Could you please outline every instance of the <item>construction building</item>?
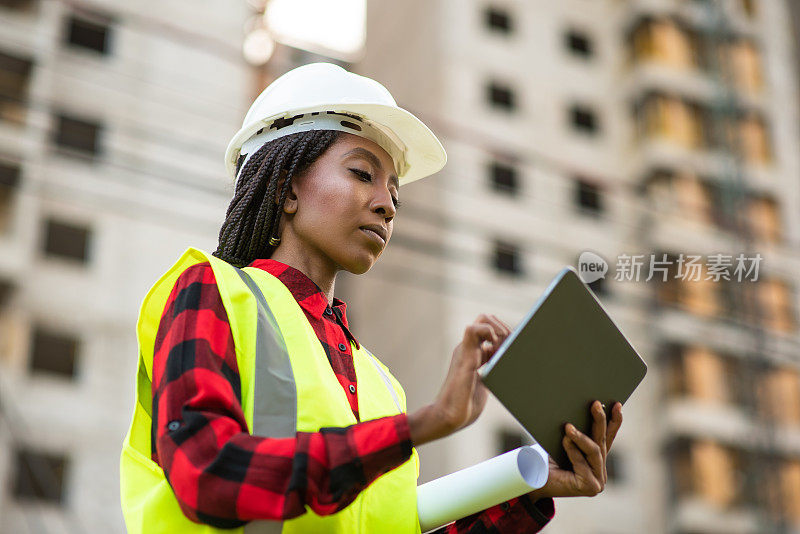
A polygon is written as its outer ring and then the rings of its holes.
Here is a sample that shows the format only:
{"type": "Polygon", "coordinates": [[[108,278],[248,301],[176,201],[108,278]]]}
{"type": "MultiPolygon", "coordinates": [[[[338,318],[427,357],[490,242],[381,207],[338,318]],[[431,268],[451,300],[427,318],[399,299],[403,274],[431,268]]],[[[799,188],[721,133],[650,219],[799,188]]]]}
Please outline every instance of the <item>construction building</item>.
{"type": "Polygon", "coordinates": [[[225,145],[240,123],[252,97],[253,73],[241,55],[242,26],[251,10],[244,2],[89,2],[66,0],[2,0],[0,12],[0,533],[124,532],[119,494],[119,454],[132,412],[137,353],[135,327],[139,303],[152,283],[190,245],[212,250],[232,192],[221,162],[225,145]]]}
{"type": "MultiPolygon", "coordinates": [[[[405,186],[391,247],[371,273],[352,288],[354,330],[398,371],[413,409],[431,400],[446,372],[450,356],[466,325],[482,312],[494,313],[512,324],[521,319],[563,265],[576,265],[581,251],[594,251],[611,264],[607,278],[592,284],[600,300],[650,366],[647,378],[625,406],[625,422],[610,459],[611,480],[600,499],[560,499],[549,533],[767,533],[800,532],[800,342],[797,311],[800,280],[800,170],[798,126],[798,65],[790,2],[759,0],[449,1],[409,1],[400,13],[389,2],[369,2],[366,56],[356,68],[384,82],[401,105],[416,113],[443,138],[450,160],[436,178],[405,186]],[[614,276],[626,256],[644,261],[638,281],[614,276]],[[702,259],[698,280],[685,276],[691,255],[702,259]],[[741,254],[750,276],[742,279],[736,260],[741,254]]],[[[493,399],[478,422],[455,436],[421,448],[423,481],[474,463],[527,441],[505,410],[493,399]]]]}
{"type": "MultiPolygon", "coordinates": [[[[340,276],[336,293],[347,302],[353,334],[391,367],[406,389],[409,412],[433,400],[446,374],[453,349],[478,313],[493,313],[512,324],[521,319],[559,270],[589,250],[609,261],[608,276],[590,286],[650,367],[647,377],[625,407],[625,422],[609,459],[610,481],[601,497],[559,500],[549,532],[567,534],[800,533],[800,303],[800,83],[796,33],[800,12],[791,0],[517,0],[368,2],[364,58],[343,65],[383,82],[402,106],[419,116],[443,141],[450,161],[438,175],[403,187],[392,243],[370,274],[340,276]],[[737,255],[761,258],[757,280],[736,281],[737,255]],[[615,276],[624,255],[645,261],[638,281],[615,276]],[[688,254],[703,258],[700,281],[680,278],[688,254]],[[710,269],[707,260],[716,255],[732,257],[710,269]]],[[[61,0],[0,0],[0,532],[124,532],[119,504],[118,458],[133,400],[138,302],[155,279],[189,244],[212,251],[232,191],[220,160],[252,99],[271,79],[298,65],[327,57],[280,45],[267,65],[256,69],[242,60],[241,42],[253,16],[247,2],[168,3],[61,0]]],[[[491,398],[479,421],[455,435],[420,448],[423,482],[521,445],[528,439],[504,408],[491,398]]]]}

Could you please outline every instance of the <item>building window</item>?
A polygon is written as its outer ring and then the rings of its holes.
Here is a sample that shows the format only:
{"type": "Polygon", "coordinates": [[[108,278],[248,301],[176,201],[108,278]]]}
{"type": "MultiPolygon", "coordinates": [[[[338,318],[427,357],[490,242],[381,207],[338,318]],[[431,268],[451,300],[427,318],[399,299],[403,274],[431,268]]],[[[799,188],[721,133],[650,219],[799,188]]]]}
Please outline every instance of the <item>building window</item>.
{"type": "Polygon", "coordinates": [[[714,224],[722,229],[736,226],[732,216],[730,203],[722,189],[711,180],[686,172],[677,173],[667,169],[656,169],[647,176],[645,189],[656,210],[665,216],[684,221],[690,221],[706,224],[714,224]]]}
{"type": "Polygon", "coordinates": [[[696,440],[680,439],[669,446],[673,475],[673,490],[678,498],[694,497],[722,510],[751,503],[753,495],[745,487],[748,457],[741,451],[707,439],[696,440]]]}
{"type": "Polygon", "coordinates": [[[88,261],[88,248],[90,235],[90,231],[88,228],[50,219],[46,221],[45,226],[44,253],[48,256],[64,258],[75,260],[85,263],[88,261]]]}
{"type": "Polygon", "coordinates": [[[796,457],[780,458],[779,476],[777,477],[780,482],[775,485],[780,487],[780,499],[775,503],[784,517],[790,522],[796,525],[800,523],[800,458],[796,457]]]}
{"type": "Polygon", "coordinates": [[[591,108],[579,105],[575,105],[570,108],[570,119],[573,129],[580,132],[591,134],[595,134],[599,128],[597,116],[591,108]]]}
{"type": "Polygon", "coordinates": [[[760,274],[757,282],[752,282],[745,288],[750,301],[755,301],[756,305],[752,311],[750,320],[763,325],[770,329],[786,333],[794,332],[797,328],[793,304],[796,300],[794,289],[789,283],[781,279],[764,277],[760,274]]]}
{"type": "Polygon", "coordinates": [[[750,18],[755,18],[757,15],[757,8],[758,8],[756,0],[741,0],[741,7],[746,16],[750,18]]]}
{"type": "Polygon", "coordinates": [[[685,148],[694,149],[714,145],[713,130],[710,126],[710,118],[703,108],[696,104],[676,97],[652,92],[636,105],[635,114],[638,128],[637,133],[640,138],[656,138],[665,140],[685,148]]]}
{"type": "Polygon", "coordinates": [[[607,289],[606,282],[605,278],[600,278],[595,281],[587,284],[592,291],[597,297],[607,295],[607,289]]]}
{"type": "Polygon", "coordinates": [[[670,66],[677,69],[686,70],[705,65],[704,48],[700,37],[670,18],[643,18],[633,29],[629,38],[629,43],[631,58],[636,62],[652,62],[670,66]]]}
{"type": "Polygon", "coordinates": [[[502,429],[497,432],[497,448],[498,454],[502,454],[511,451],[528,444],[527,439],[523,432],[518,430],[502,429]]]}
{"type": "Polygon", "coordinates": [[[519,183],[517,169],[510,165],[496,161],[492,161],[489,166],[489,175],[491,183],[491,187],[496,191],[513,195],[517,193],[519,189],[519,183]]]}
{"type": "Polygon", "coordinates": [[[513,30],[512,21],[510,15],[507,11],[495,6],[485,8],[484,15],[484,21],[488,29],[499,33],[508,34],[513,30]]]}
{"type": "Polygon", "coordinates": [[[728,55],[728,60],[725,66],[726,70],[737,86],[745,91],[752,93],[757,93],[762,90],[764,84],[761,54],[756,44],[752,40],[740,39],[731,42],[724,47],[728,55]]]}
{"type": "Polygon", "coordinates": [[[742,403],[746,401],[744,393],[740,388],[740,379],[743,372],[737,359],[722,355],[703,346],[690,346],[672,345],[665,352],[667,390],[670,395],[677,398],[687,398],[704,403],[721,405],[742,403]]]}
{"type": "Polygon", "coordinates": [[[756,239],[773,243],[778,242],[782,239],[783,231],[780,214],[779,205],[775,199],[767,196],[751,196],[747,202],[747,221],[751,232],[756,239]]]}
{"type": "Polygon", "coordinates": [[[493,107],[503,109],[509,111],[514,110],[516,106],[515,95],[512,90],[508,86],[495,82],[491,82],[487,87],[487,96],[490,103],[493,107]]]}
{"type": "Polygon", "coordinates": [[[5,233],[10,225],[14,194],[19,185],[21,170],[20,165],[0,160],[0,234],[5,233]]]}
{"type": "Polygon", "coordinates": [[[24,124],[26,116],[29,85],[33,63],[30,59],[0,52],[0,120],[16,124],[24,124]]]}
{"type": "Polygon", "coordinates": [[[507,242],[499,241],[494,242],[494,249],[493,264],[496,271],[518,275],[522,274],[521,255],[519,248],[515,245],[507,242]]]}
{"type": "Polygon", "coordinates": [[[78,340],[72,336],[50,331],[40,327],[35,327],[31,344],[30,367],[31,371],[51,373],[71,378],[75,376],[75,362],[78,346],[78,340]]]}
{"type": "Polygon", "coordinates": [[[765,121],[760,117],[752,113],[749,113],[740,118],[738,122],[739,130],[739,152],[747,163],[764,165],[771,162],[772,152],[770,139],[765,121]]]}
{"type": "Polygon", "coordinates": [[[33,4],[33,0],[0,0],[0,8],[4,8],[18,10],[27,10],[31,8],[33,4]]]}
{"type": "Polygon", "coordinates": [[[14,281],[8,278],[0,277],[0,310],[6,307],[11,299],[12,295],[16,288],[14,281]]]}
{"type": "Polygon", "coordinates": [[[24,448],[16,450],[14,465],[12,493],[16,499],[24,500],[44,501],[59,504],[63,503],[64,497],[64,478],[67,461],[65,456],[43,453],[24,448]]]}
{"type": "Polygon", "coordinates": [[[18,164],[5,161],[0,161],[0,188],[16,188],[19,184],[21,169],[20,165],[18,164]]]}
{"type": "Polygon", "coordinates": [[[575,180],[575,201],[577,206],[581,212],[593,215],[598,217],[603,211],[603,201],[600,187],[590,182],[581,179],[575,180]]]}
{"type": "Polygon", "coordinates": [[[675,254],[656,253],[654,258],[645,255],[646,266],[642,270],[643,276],[649,276],[650,268],[648,264],[652,258],[655,267],[651,281],[654,285],[657,303],[666,306],[675,306],[692,314],[703,317],[717,317],[727,309],[722,305],[723,293],[723,284],[708,279],[708,268],[704,263],[688,256],[679,256],[675,254]],[[656,269],[666,269],[666,274],[662,271],[656,269]]]}
{"type": "Polygon", "coordinates": [[[72,15],[67,21],[67,28],[66,37],[67,43],[73,46],[91,50],[104,54],[108,54],[109,50],[109,42],[110,26],[106,24],[95,22],[72,15]]]}
{"type": "Polygon", "coordinates": [[[571,54],[584,58],[590,58],[594,54],[593,44],[589,36],[582,32],[573,29],[568,31],[565,35],[566,46],[571,54]]]}
{"type": "Polygon", "coordinates": [[[59,146],[67,149],[74,150],[93,156],[97,156],[100,152],[99,141],[102,128],[100,124],[86,121],[64,115],[60,115],[56,117],[57,122],[55,132],[54,142],[59,146]]]}
{"type": "Polygon", "coordinates": [[[606,458],[606,462],[608,481],[612,483],[620,483],[624,481],[625,475],[623,467],[623,462],[621,459],[619,450],[614,451],[609,453],[606,458]]]}
{"type": "Polygon", "coordinates": [[[764,416],[783,425],[796,427],[800,425],[800,374],[797,369],[787,366],[783,366],[763,372],[760,377],[762,394],[759,398],[761,411],[764,416]]]}

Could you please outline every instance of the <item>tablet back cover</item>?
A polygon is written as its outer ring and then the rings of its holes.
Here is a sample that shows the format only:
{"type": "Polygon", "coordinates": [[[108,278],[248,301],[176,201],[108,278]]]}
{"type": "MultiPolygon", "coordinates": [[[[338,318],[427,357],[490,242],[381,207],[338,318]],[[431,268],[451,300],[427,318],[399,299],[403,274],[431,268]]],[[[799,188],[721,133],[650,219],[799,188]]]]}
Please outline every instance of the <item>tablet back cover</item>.
{"type": "Polygon", "coordinates": [[[644,377],[648,367],[611,319],[590,290],[570,266],[559,273],[534,307],[493,356],[479,371],[485,384],[498,399],[563,469],[572,469],[561,442],[565,423],[570,422],[591,437],[590,403],[596,399],[606,404],[608,414],[615,401],[624,403],[644,377]]]}

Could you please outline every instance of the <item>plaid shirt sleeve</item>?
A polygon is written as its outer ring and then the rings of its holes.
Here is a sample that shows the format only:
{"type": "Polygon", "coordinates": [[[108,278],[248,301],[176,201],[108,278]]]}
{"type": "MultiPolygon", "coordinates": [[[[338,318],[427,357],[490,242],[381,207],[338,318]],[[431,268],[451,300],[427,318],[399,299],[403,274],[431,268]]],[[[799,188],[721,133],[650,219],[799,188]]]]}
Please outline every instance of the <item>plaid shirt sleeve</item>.
{"type": "Polygon", "coordinates": [[[222,528],[234,528],[254,519],[288,519],[304,513],[307,505],[320,516],[337,512],[353,501],[359,493],[383,473],[400,465],[410,457],[412,448],[406,413],[358,423],[344,428],[324,428],[317,432],[298,432],[290,438],[267,438],[249,435],[241,403],[240,380],[230,326],[209,263],[202,263],[189,268],[178,278],[165,307],[156,338],[153,371],[153,426],[151,434],[153,458],[163,469],[183,512],[190,520],[222,528]]]}
{"type": "Polygon", "coordinates": [[[527,493],[521,496],[499,504],[439,528],[431,534],[526,534],[539,532],[552,518],[555,512],[553,499],[549,498],[532,501],[527,493]]]}

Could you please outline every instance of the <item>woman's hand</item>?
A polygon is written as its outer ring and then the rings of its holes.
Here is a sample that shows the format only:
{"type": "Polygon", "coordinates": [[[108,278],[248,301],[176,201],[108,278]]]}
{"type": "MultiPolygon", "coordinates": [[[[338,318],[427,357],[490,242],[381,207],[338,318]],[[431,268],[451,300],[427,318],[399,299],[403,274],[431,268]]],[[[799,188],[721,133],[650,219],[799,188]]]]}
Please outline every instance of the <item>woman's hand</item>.
{"type": "Polygon", "coordinates": [[[493,315],[482,314],[470,325],[465,329],[463,339],[454,350],[449,369],[443,385],[433,404],[426,406],[409,416],[412,443],[416,446],[446,436],[474,422],[482,411],[486,403],[488,391],[477,373],[477,369],[487,361],[511,332],[511,328],[493,315]]]}
{"type": "Polygon", "coordinates": [[[604,490],[607,479],[606,458],[616,435],[622,423],[622,405],[618,402],[612,407],[611,420],[606,425],[606,414],[599,400],[592,404],[591,411],[593,416],[592,437],[587,436],[570,424],[566,426],[567,431],[562,443],[573,466],[573,471],[561,470],[551,457],[547,483],[543,487],[528,494],[532,500],[549,497],[595,496],[604,490]]]}

